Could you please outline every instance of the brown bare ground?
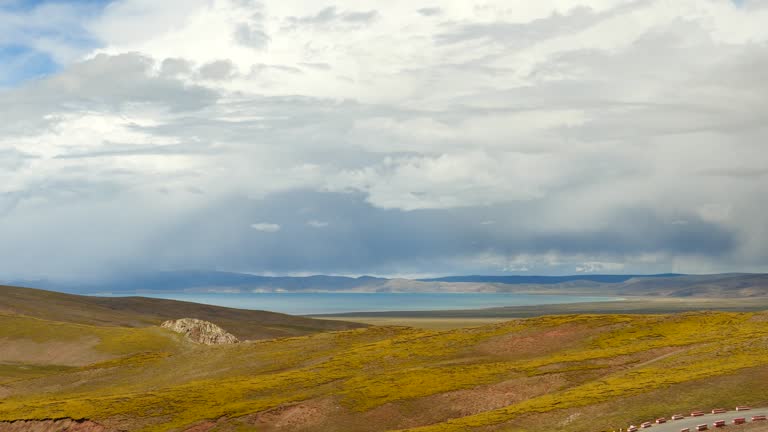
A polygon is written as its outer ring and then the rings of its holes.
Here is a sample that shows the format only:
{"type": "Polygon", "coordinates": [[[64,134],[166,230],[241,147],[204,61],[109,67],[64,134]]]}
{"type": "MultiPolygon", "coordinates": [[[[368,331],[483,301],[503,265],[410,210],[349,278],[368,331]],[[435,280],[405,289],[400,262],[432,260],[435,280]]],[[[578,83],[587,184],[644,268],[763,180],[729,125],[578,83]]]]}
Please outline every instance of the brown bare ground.
{"type": "Polygon", "coordinates": [[[258,431],[289,431],[322,430],[321,425],[330,421],[338,421],[339,417],[344,417],[349,414],[332,398],[310,400],[297,404],[285,405],[250,417],[248,422],[256,426],[258,431]]]}
{"type": "Polygon", "coordinates": [[[185,430],[184,432],[207,432],[216,427],[216,423],[211,421],[205,421],[207,422],[200,423],[185,430]]]}
{"type": "Polygon", "coordinates": [[[0,363],[27,363],[41,365],[83,366],[111,359],[115,356],[99,352],[93,349],[100,341],[96,338],[87,338],[71,341],[49,341],[41,343],[26,339],[13,339],[1,338],[0,343],[1,348],[0,353],[0,363]]]}
{"type": "Polygon", "coordinates": [[[511,359],[521,359],[539,357],[571,347],[577,346],[583,342],[585,338],[595,335],[595,329],[584,326],[570,325],[551,329],[528,331],[512,333],[497,337],[480,344],[476,347],[475,351],[481,354],[493,355],[511,359]]]}
{"type": "MultiPolygon", "coordinates": [[[[550,374],[534,377],[519,377],[495,384],[440,394],[414,400],[406,400],[387,404],[363,413],[353,412],[342,405],[334,398],[315,399],[283,406],[248,417],[245,422],[260,431],[270,432],[274,431],[289,432],[320,431],[379,431],[417,427],[441,421],[448,418],[470,415],[512,404],[553,391],[567,384],[567,379],[561,374],[550,374]]],[[[222,424],[211,422],[197,425],[198,429],[189,429],[185,432],[206,432],[222,424]]]]}
{"type": "Polygon", "coordinates": [[[78,421],[70,419],[60,419],[56,420],[28,421],[4,422],[0,422],[0,432],[110,432],[103,425],[90,421],[78,421]]]}
{"type": "Polygon", "coordinates": [[[758,423],[756,424],[752,424],[739,427],[731,426],[732,431],[755,432],[768,432],[768,424],[762,424],[758,423]]]}

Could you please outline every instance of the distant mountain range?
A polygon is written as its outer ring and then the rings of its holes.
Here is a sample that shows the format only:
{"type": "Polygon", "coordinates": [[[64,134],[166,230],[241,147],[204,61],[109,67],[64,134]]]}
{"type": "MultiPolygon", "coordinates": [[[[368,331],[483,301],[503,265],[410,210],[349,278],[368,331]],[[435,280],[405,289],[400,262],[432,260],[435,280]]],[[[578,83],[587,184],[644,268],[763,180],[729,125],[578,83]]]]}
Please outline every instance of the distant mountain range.
{"type": "Polygon", "coordinates": [[[669,273],[667,274],[645,275],[605,275],[591,274],[560,276],[529,276],[521,275],[499,276],[484,276],[480,275],[460,276],[455,276],[427,279],[419,279],[420,281],[429,282],[460,282],[483,283],[520,284],[529,284],[550,285],[578,281],[584,281],[602,283],[621,283],[636,278],[669,278],[681,276],[686,276],[682,274],[669,273]]]}
{"type": "Polygon", "coordinates": [[[132,295],[144,293],[193,292],[506,292],[552,294],[690,297],[694,296],[707,297],[745,297],[768,296],[768,274],[735,274],[695,275],[671,274],[639,275],[505,276],[470,275],[423,279],[392,279],[367,276],[354,277],[318,275],[302,277],[275,277],[216,271],[175,271],[133,275],[99,283],[75,284],[52,281],[9,281],[8,284],[83,294],[101,294],[106,293],[132,295]]]}

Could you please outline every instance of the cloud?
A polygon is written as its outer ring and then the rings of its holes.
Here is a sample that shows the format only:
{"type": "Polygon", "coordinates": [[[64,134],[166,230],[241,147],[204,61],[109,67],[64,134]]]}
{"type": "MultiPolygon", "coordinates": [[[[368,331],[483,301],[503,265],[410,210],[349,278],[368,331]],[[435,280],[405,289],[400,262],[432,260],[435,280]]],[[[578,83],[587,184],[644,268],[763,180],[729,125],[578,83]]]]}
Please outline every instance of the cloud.
{"type": "Polygon", "coordinates": [[[254,223],[256,224],[251,224],[251,228],[255,230],[263,232],[272,233],[277,232],[281,230],[281,226],[279,224],[267,223],[254,223]]]}
{"type": "Polygon", "coordinates": [[[231,78],[236,74],[236,67],[230,60],[219,60],[213,62],[207,63],[201,66],[199,70],[200,77],[205,80],[210,80],[219,81],[231,78]]]}
{"type": "Polygon", "coordinates": [[[596,269],[610,272],[761,271],[768,265],[768,230],[763,219],[768,183],[764,153],[768,107],[763,71],[768,65],[768,9],[753,1],[740,6],[716,0],[531,2],[512,7],[502,0],[439,4],[403,2],[319,3],[300,0],[266,3],[240,0],[148,2],[144,0],[119,0],[84,12],[72,3],[0,11],[0,49],[19,44],[13,62],[0,62],[0,74],[10,75],[0,96],[0,274],[75,275],[172,268],[208,268],[272,272],[364,273],[515,272],[559,273],[597,268],[596,262],[624,265],[596,269]],[[255,235],[251,226],[255,221],[281,221],[279,235],[255,235]],[[53,66],[19,78],[37,59],[51,59],[53,66]]]}
{"type": "Polygon", "coordinates": [[[624,265],[620,263],[591,262],[585,262],[575,268],[576,272],[581,273],[615,273],[620,272],[624,267],[624,265]]]}
{"type": "Polygon", "coordinates": [[[189,75],[193,67],[191,63],[186,60],[177,58],[167,58],[162,61],[160,68],[160,72],[161,76],[168,77],[176,77],[185,75],[189,75]]]}
{"type": "Polygon", "coordinates": [[[438,7],[429,7],[425,8],[421,8],[417,10],[418,13],[424,16],[428,16],[428,17],[440,15],[443,11],[438,7]]]}
{"type": "Polygon", "coordinates": [[[209,89],[172,78],[161,76],[156,73],[157,62],[153,59],[136,53],[128,53],[113,56],[101,54],[87,60],[74,64],[59,73],[24,87],[0,95],[3,105],[0,109],[11,106],[13,100],[24,100],[29,108],[24,109],[43,110],[47,113],[58,112],[72,112],[79,109],[110,110],[120,110],[135,104],[150,104],[176,111],[195,110],[213,103],[217,97],[217,93],[209,89]]]}
{"type": "Polygon", "coordinates": [[[305,25],[326,25],[334,23],[363,24],[368,23],[377,18],[378,12],[374,10],[366,11],[349,11],[339,12],[335,6],[329,6],[322,9],[313,15],[308,15],[297,17],[289,17],[288,21],[298,26],[305,25]]]}
{"type": "MultiPolygon", "coordinates": [[[[427,265],[437,273],[452,273],[461,268],[468,272],[531,271],[541,273],[570,273],[590,262],[626,264],[624,269],[653,272],[659,262],[675,261],[675,257],[688,257],[691,263],[705,261],[716,256],[725,268],[738,245],[735,233],[690,214],[691,223],[685,226],[669,225],[651,210],[636,209],[620,214],[585,232],[572,232],[565,226],[543,226],[535,220],[538,210],[522,203],[499,205],[483,208],[434,209],[405,212],[382,209],[366,203],[364,194],[320,193],[306,190],[274,194],[257,201],[227,200],[185,216],[171,236],[156,239],[155,254],[164,255],[164,250],[181,248],[186,252],[175,265],[181,262],[209,263],[215,267],[250,269],[257,272],[299,273],[304,271],[327,272],[330,267],[344,273],[369,272],[381,274],[395,273],[399,268],[407,274],[427,265]],[[252,237],[242,235],[243,222],[255,217],[262,221],[277,220],[292,229],[280,231],[280,236],[252,237]],[[298,203],[311,209],[322,209],[323,217],[335,222],[319,230],[306,222],[306,213],[297,208],[298,203]],[[485,215],[517,215],[514,220],[508,218],[493,225],[476,224],[478,213],[485,215]]],[[[615,272],[617,267],[602,266],[603,271],[615,272]]]]}
{"type": "Polygon", "coordinates": [[[234,35],[236,41],[241,44],[247,46],[257,49],[263,49],[268,45],[271,39],[263,30],[257,27],[254,27],[246,23],[244,23],[237,26],[234,35]]]}
{"type": "Polygon", "coordinates": [[[713,169],[702,171],[701,174],[709,176],[720,177],[750,178],[752,178],[768,176],[768,168],[750,167],[746,166],[744,167],[723,168],[717,169],[713,169]]]}
{"type": "Polygon", "coordinates": [[[343,21],[354,23],[367,23],[375,19],[378,15],[378,11],[368,11],[364,12],[349,12],[340,16],[343,21]]]}
{"type": "Polygon", "coordinates": [[[248,11],[246,18],[235,26],[234,38],[237,43],[256,50],[263,50],[270,44],[271,38],[268,34],[264,24],[265,18],[263,5],[259,2],[251,2],[247,1],[241,3],[248,11]]]}

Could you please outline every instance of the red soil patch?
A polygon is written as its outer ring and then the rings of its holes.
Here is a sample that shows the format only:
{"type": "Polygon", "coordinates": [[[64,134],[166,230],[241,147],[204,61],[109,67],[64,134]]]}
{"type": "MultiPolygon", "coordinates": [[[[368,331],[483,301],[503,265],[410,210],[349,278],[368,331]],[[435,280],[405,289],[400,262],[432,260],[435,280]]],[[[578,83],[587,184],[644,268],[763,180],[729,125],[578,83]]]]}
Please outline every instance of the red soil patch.
{"type": "Polygon", "coordinates": [[[191,427],[184,430],[184,432],[206,432],[212,429],[217,426],[216,422],[209,421],[205,421],[205,422],[197,424],[191,427]]]}
{"type": "Polygon", "coordinates": [[[485,355],[501,356],[505,358],[516,359],[534,358],[560,351],[566,348],[578,346],[587,338],[596,334],[596,328],[578,325],[565,325],[556,328],[512,333],[493,338],[477,346],[475,351],[485,355]]]}
{"type": "Polygon", "coordinates": [[[568,383],[562,374],[549,374],[540,376],[517,378],[496,384],[440,394],[423,399],[418,402],[428,405],[439,406],[451,413],[450,417],[471,415],[511,405],[558,390],[568,383]]]}
{"type": "Polygon", "coordinates": [[[327,421],[336,419],[339,415],[343,416],[345,410],[337,402],[332,399],[317,399],[306,401],[301,403],[281,406],[252,416],[248,419],[248,423],[257,427],[259,431],[292,431],[315,430],[324,430],[320,425],[327,421]]]}
{"type": "Polygon", "coordinates": [[[104,426],[97,423],[85,420],[79,421],[68,419],[60,419],[58,420],[26,421],[4,422],[0,422],[0,432],[109,432],[104,426]]]}

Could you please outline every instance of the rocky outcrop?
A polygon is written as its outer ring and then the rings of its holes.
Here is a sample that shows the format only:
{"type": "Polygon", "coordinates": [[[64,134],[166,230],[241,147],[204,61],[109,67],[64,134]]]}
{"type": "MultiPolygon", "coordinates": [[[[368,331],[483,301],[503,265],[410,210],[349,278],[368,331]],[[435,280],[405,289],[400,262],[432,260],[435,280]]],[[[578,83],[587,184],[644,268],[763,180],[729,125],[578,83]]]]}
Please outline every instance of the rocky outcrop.
{"type": "Polygon", "coordinates": [[[229,344],[239,343],[239,341],[236,337],[215,324],[210,322],[191,318],[185,318],[177,320],[171,320],[161,323],[163,327],[184,335],[193,342],[206,345],[229,344]]]}
{"type": "Polygon", "coordinates": [[[107,428],[95,422],[84,420],[60,419],[54,420],[24,420],[8,422],[0,422],[0,432],[108,432],[107,428]]]}

